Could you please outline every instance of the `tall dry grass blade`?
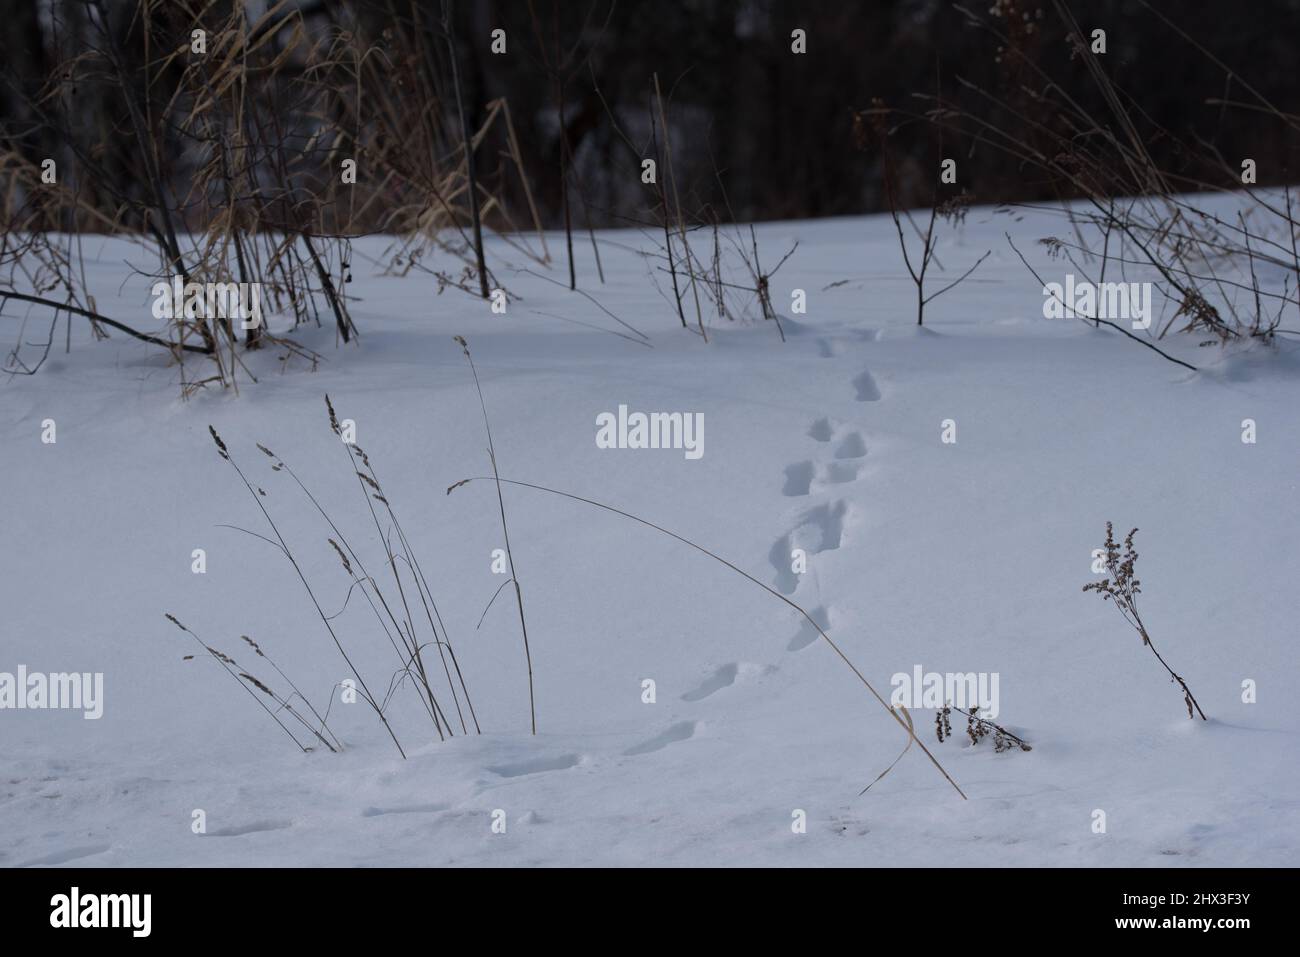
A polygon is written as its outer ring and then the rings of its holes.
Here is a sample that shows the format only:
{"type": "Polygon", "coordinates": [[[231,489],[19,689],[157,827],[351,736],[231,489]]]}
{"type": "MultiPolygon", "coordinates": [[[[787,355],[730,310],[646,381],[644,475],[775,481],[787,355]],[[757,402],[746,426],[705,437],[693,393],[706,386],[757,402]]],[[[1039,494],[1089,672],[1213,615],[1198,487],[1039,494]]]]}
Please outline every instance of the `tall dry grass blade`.
{"type": "Polygon", "coordinates": [[[504,541],[510,573],[510,578],[513,583],[524,646],[528,676],[531,733],[536,735],[536,717],[534,683],[530,649],[522,599],[521,589],[515,568],[510,544],[503,497],[489,420],[479,378],[466,341],[462,336],[455,336],[455,340],[461,347],[472,372],[483,416],[488,444],[488,452],[493,474],[496,478],[496,489],[504,541]]]}

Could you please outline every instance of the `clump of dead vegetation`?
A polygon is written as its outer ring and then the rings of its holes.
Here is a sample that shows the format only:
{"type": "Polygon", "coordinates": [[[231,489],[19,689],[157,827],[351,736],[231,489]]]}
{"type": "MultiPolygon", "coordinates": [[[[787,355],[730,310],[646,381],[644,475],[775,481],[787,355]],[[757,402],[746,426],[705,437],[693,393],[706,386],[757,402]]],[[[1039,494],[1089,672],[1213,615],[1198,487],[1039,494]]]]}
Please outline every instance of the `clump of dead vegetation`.
{"type": "Polygon", "coordinates": [[[702,197],[697,184],[683,194],[675,174],[673,145],[674,127],[672,88],[665,92],[658,73],[652,75],[646,89],[646,112],[643,119],[617,113],[605,99],[593,70],[590,79],[593,93],[605,109],[607,121],[625,150],[628,163],[622,175],[640,178],[645,195],[644,212],[634,217],[619,217],[639,229],[652,248],[640,253],[646,260],[651,281],[684,328],[709,341],[708,327],[712,321],[741,322],[748,321],[771,322],[782,342],[787,336],[772,296],[772,280],[799,247],[795,240],[777,260],[764,266],[754,225],[742,226],[732,208],[725,180],[710,152],[712,176],[719,202],[702,197]],[[633,119],[638,121],[639,135],[627,132],[633,119]]]}
{"type": "Polygon", "coordinates": [[[1033,748],[1021,738],[995,722],[980,715],[978,706],[972,707],[969,711],[947,704],[936,713],[935,724],[936,736],[940,744],[954,736],[950,717],[954,711],[967,718],[965,732],[973,748],[986,739],[991,738],[996,754],[1017,749],[1028,753],[1033,748]]]}
{"type": "MultiPolygon", "coordinates": [[[[1143,105],[1139,92],[1123,88],[1112,76],[1102,39],[1080,27],[1068,2],[996,2],[986,9],[954,4],[969,30],[989,38],[1001,79],[993,88],[958,77],[951,90],[912,94],[916,104],[885,105],[877,101],[856,116],[859,127],[891,134],[908,125],[927,124],[952,156],[991,152],[1011,163],[1052,199],[1002,205],[998,211],[1014,215],[1019,208],[1058,213],[1064,230],[1042,241],[1052,257],[1067,260],[1079,278],[1099,286],[1109,281],[1151,280],[1161,304],[1159,319],[1139,337],[1115,323],[1081,315],[1076,318],[1122,331],[1172,362],[1195,371],[1196,366],[1154,345],[1177,332],[1196,337],[1197,345],[1273,344],[1279,335],[1300,335],[1300,329],[1283,327],[1288,309],[1300,307],[1300,226],[1289,188],[1259,189],[1246,160],[1225,157],[1216,145],[1194,133],[1184,134],[1161,125],[1143,105]],[[1083,106],[1076,81],[1080,72],[1105,111],[1083,106]],[[1067,58],[1043,55],[1048,32],[1065,38],[1067,58]],[[1163,153],[1185,158],[1177,169],[1158,164],[1147,145],[1159,141],[1163,153]],[[1215,194],[1229,198],[1221,205],[1206,200],[1215,194]]],[[[1224,88],[1241,92],[1205,103],[1214,111],[1248,110],[1257,123],[1290,140],[1300,129],[1300,117],[1279,109],[1148,0],[1139,0],[1140,7],[1166,29],[1169,43],[1223,79],[1224,88]]],[[[914,228],[923,241],[920,269],[909,268],[919,285],[931,231],[914,228]]],[[[888,195],[890,161],[886,143],[881,158],[888,195]]],[[[1008,238],[1011,248],[1040,283],[1044,280],[1008,238]]]]}
{"type": "Polygon", "coordinates": [[[183,397],[207,386],[233,388],[258,376],[248,354],[267,347],[314,369],[321,356],[303,342],[307,327],[329,327],[340,344],[354,343],[360,332],[350,312],[354,238],[375,233],[395,235],[385,266],[395,271],[428,270],[443,287],[454,284],[487,298],[491,278],[483,255],[482,221],[521,227],[475,176],[474,153],[489,129],[502,130],[521,176],[523,168],[505,100],[494,100],[477,132],[465,124],[451,27],[417,4],[402,12],[380,36],[367,35],[365,18],[343,6],[317,10],[282,1],[254,14],[249,7],[188,0],[89,1],[50,8],[57,55],[43,78],[0,76],[26,117],[23,125],[0,129],[0,316],[9,305],[23,308],[22,327],[4,369],[25,375],[37,372],[53,348],[58,322],[66,322],[65,349],[74,323],[88,322],[97,338],[120,332],[167,350],[178,369],[183,397]],[[162,328],[101,312],[87,283],[81,246],[86,233],[118,234],[139,243],[153,263],[134,279],[141,286],[256,287],[261,309],[253,319],[197,298],[154,313],[162,328]],[[463,260],[469,275],[456,278],[423,265],[431,246],[463,260]],[[42,338],[28,335],[28,325],[49,323],[42,338]],[[445,90],[438,77],[447,69],[457,82],[445,90]]]}
{"type": "MultiPolygon", "coordinates": [[[[407,754],[389,717],[391,703],[402,688],[411,686],[440,740],[460,734],[479,733],[480,727],[461,667],[430,585],[369,454],[353,441],[347,420],[340,420],[328,395],[325,400],[330,431],[342,449],[347,469],[365,505],[363,515],[369,519],[382,557],[372,572],[365,549],[343,530],[291,465],[268,447],[257,442],[256,448],[269,462],[269,471],[285,475],[299,495],[318,515],[330,532],[315,546],[332,553],[348,582],[340,610],[327,614],[323,588],[309,579],[302,559],[271,511],[267,489],[253,481],[217,431],[208,427],[220,458],[232,467],[254,503],[265,527],[261,530],[229,526],[272,545],[289,564],[327,637],[346,667],[357,696],[371,709],[403,758],[407,754]],[[366,676],[346,642],[340,617],[357,596],[369,610],[372,630],[392,649],[396,664],[384,684],[366,676]]],[[[235,674],[287,709],[286,701],[205,643],[204,648],[235,674]]],[[[318,718],[318,733],[324,733],[324,720],[318,718]]],[[[260,647],[245,639],[262,658],[260,647]]]]}

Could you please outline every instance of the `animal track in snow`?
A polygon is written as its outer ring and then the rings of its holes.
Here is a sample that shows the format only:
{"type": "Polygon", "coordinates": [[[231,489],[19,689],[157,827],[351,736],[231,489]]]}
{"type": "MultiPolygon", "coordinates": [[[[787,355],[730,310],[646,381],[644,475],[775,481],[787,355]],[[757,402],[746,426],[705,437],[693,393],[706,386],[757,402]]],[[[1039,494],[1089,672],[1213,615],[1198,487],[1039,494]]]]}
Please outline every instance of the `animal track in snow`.
{"type": "Polygon", "coordinates": [[[852,383],[856,391],[856,397],[858,401],[878,401],[882,396],[871,373],[864,370],[854,378],[852,383]]]}
{"type": "Polygon", "coordinates": [[[110,844],[97,844],[68,848],[13,865],[19,867],[54,866],[76,860],[106,852],[110,849],[110,844]]]}
{"type": "MultiPolygon", "coordinates": [[[[819,443],[832,443],[831,458],[820,469],[813,460],[801,460],[786,467],[783,493],[788,496],[810,495],[815,482],[825,485],[845,484],[859,479],[868,448],[863,435],[856,430],[837,425],[827,416],[821,416],[810,424],[806,434],[819,443]]],[[[844,500],[834,500],[807,510],[792,530],[774,542],[769,552],[769,560],[776,573],[774,587],[783,594],[791,595],[798,589],[799,577],[791,567],[793,563],[792,550],[799,547],[809,555],[840,548],[848,507],[844,500]]],[[[815,643],[830,627],[830,609],[819,604],[807,612],[812,621],[802,620],[798,631],[787,642],[787,652],[797,652],[815,643]]],[[[851,380],[858,402],[878,401],[883,396],[869,370],[863,370],[851,380]]],[[[722,670],[684,698],[695,701],[734,681],[735,674],[733,669],[725,683],[717,683],[722,670]]],[[[840,354],[840,344],[821,338],[817,343],[820,356],[828,358],[840,354]]],[[[867,341],[875,341],[879,336],[874,331],[860,336],[867,341]]]]}
{"type": "Polygon", "coordinates": [[[826,469],[825,480],[831,484],[842,484],[856,480],[860,472],[860,465],[852,461],[836,461],[829,464],[826,469]]]}
{"type": "MultiPolygon", "coordinates": [[[[837,339],[827,336],[816,338],[816,345],[818,356],[822,358],[834,358],[844,353],[844,343],[845,333],[841,333],[837,339]]],[[[878,330],[867,330],[855,329],[847,331],[847,337],[862,342],[875,342],[881,337],[878,330]]]]}
{"type": "Polygon", "coordinates": [[[785,470],[785,482],[781,493],[788,497],[801,497],[809,495],[815,482],[827,485],[842,484],[856,480],[862,467],[854,460],[865,455],[866,450],[861,438],[854,433],[841,442],[835,453],[835,459],[825,465],[819,477],[814,462],[806,460],[787,466],[785,470]]]}
{"type": "Polygon", "coordinates": [[[374,817],[395,814],[428,813],[433,813],[448,810],[450,805],[444,804],[422,804],[418,805],[397,806],[386,808],[371,806],[367,807],[361,812],[363,817],[374,817]]]}
{"type": "Polygon", "coordinates": [[[205,837],[235,837],[253,833],[285,829],[291,827],[291,821],[264,820],[254,822],[244,825],[223,828],[207,831],[205,837]]]}
{"type": "Polygon", "coordinates": [[[833,454],[836,459],[842,460],[864,457],[867,453],[867,448],[865,442],[860,433],[853,431],[845,435],[836,446],[833,454]]]}
{"type": "MultiPolygon", "coordinates": [[[[821,637],[818,631],[807,620],[803,620],[800,629],[790,640],[787,646],[787,651],[799,651],[814,643],[821,637]]],[[[823,631],[830,631],[830,620],[829,609],[823,606],[819,606],[809,610],[809,614],[812,618],[823,631]]]]}
{"type": "Polygon", "coordinates": [[[739,666],[735,663],[729,663],[718,668],[712,675],[696,688],[682,695],[682,700],[690,702],[698,701],[734,684],[739,671],[739,666]]]}
{"type": "Polygon", "coordinates": [[[774,584],[779,592],[786,595],[792,594],[796,589],[798,582],[798,577],[791,568],[792,560],[792,537],[788,534],[783,536],[774,543],[769,553],[769,561],[777,572],[774,584]]]}
{"type": "Polygon", "coordinates": [[[791,550],[796,547],[803,549],[809,555],[840,548],[848,505],[842,499],[834,502],[815,506],[805,512],[794,529],[776,541],[769,552],[769,561],[777,572],[776,588],[784,594],[792,594],[797,586],[798,578],[791,568],[791,550]]]}
{"type": "Polygon", "coordinates": [[[822,442],[829,442],[833,435],[833,427],[830,419],[825,416],[814,421],[808,430],[808,435],[817,441],[822,442]]]}
{"type": "Polygon", "coordinates": [[[563,755],[544,757],[488,767],[487,770],[499,776],[508,778],[549,771],[564,770],[576,766],[582,758],[576,754],[563,754],[563,755]]]}
{"type": "Polygon", "coordinates": [[[847,503],[841,499],[834,502],[816,506],[806,512],[800,524],[792,534],[793,540],[808,551],[814,553],[830,550],[838,549],[841,544],[847,507],[847,503]],[[809,534],[813,535],[812,539],[807,538],[809,534]]]}
{"type": "Polygon", "coordinates": [[[785,483],[782,491],[785,496],[803,496],[809,493],[815,469],[813,462],[806,460],[789,465],[785,469],[785,483]]]}
{"type": "Polygon", "coordinates": [[[843,430],[832,423],[829,417],[821,417],[812,422],[807,432],[808,436],[821,443],[834,443],[831,462],[822,467],[820,477],[818,466],[814,460],[805,459],[786,466],[784,472],[783,494],[788,497],[800,497],[810,494],[816,482],[826,485],[844,484],[855,480],[860,472],[860,467],[848,460],[860,459],[867,454],[867,445],[861,434],[855,430],[843,430]]]}
{"type": "Polygon", "coordinates": [[[694,736],[698,724],[693,721],[683,721],[672,725],[661,733],[624,751],[625,756],[634,756],[658,751],[674,743],[687,740],[694,736]]]}

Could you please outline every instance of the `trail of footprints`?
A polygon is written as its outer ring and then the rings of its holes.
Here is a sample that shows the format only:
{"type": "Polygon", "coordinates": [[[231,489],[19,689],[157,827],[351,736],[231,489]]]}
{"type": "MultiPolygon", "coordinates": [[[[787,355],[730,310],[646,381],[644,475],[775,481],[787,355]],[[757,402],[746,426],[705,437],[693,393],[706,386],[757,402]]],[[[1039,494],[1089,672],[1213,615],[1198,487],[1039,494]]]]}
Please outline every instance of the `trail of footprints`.
{"type": "MultiPolygon", "coordinates": [[[[868,449],[861,433],[823,416],[812,421],[806,433],[821,448],[817,455],[788,464],[784,470],[783,495],[795,498],[809,497],[859,479],[868,449]]],[[[794,572],[792,553],[798,547],[809,557],[841,547],[850,505],[843,499],[832,498],[803,509],[790,530],[773,543],[768,557],[775,573],[774,586],[783,595],[793,595],[798,589],[802,577],[794,572]]],[[[696,688],[681,695],[682,702],[695,703],[735,684],[743,669],[761,670],[759,666],[730,663],[718,668],[696,688]]],[[[622,752],[627,756],[646,755],[695,736],[699,722],[687,721],[676,722],[660,733],[622,752]]],[[[871,371],[862,370],[849,381],[855,398],[861,402],[875,402],[882,397],[871,371]]],[[[816,627],[805,621],[786,646],[793,653],[811,645],[820,637],[816,627]]],[[[827,631],[831,626],[831,610],[826,605],[806,606],[817,627],[827,631]]],[[[818,355],[825,359],[840,356],[840,344],[827,338],[817,341],[818,355]]]]}
{"type": "MultiPolygon", "coordinates": [[[[868,450],[862,435],[857,430],[837,426],[825,416],[811,422],[807,435],[824,448],[818,457],[798,461],[786,467],[783,494],[789,497],[805,497],[858,479],[868,450]]],[[[774,542],[769,552],[769,560],[775,572],[774,585],[781,594],[792,595],[798,587],[800,577],[793,567],[793,551],[800,548],[807,557],[839,548],[842,542],[848,505],[842,498],[810,506],[803,511],[789,531],[774,542]]]]}
{"type": "Polygon", "coordinates": [[[861,459],[867,455],[867,447],[860,433],[850,430],[837,434],[829,419],[821,418],[813,423],[807,434],[820,442],[832,444],[830,459],[820,464],[812,459],[805,459],[786,466],[783,494],[790,497],[808,496],[815,485],[824,486],[843,484],[857,479],[861,469],[861,459]]]}
{"type": "MultiPolygon", "coordinates": [[[[868,448],[861,433],[824,416],[813,420],[806,435],[821,446],[819,454],[786,465],[782,490],[784,496],[799,498],[833,491],[836,486],[856,481],[861,475],[868,448]]],[[[845,500],[833,498],[803,510],[789,531],[774,542],[768,556],[774,572],[773,586],[783,595],[793,595],[799,588],[802,576],[795,571],[793,550],[801,549],[806,560],[820,553],[840,548],[849,507],[845,500]]],[[[876,402],[882,397],[871,371],[863,369],[850,380],[853,396],[859,402],[876,402]]],[[[787,651],[798,651],[816,642],[819,636],[817,628],[805,621],[787,644],[787,651]]],[[[831,610],[826,605],[805,605],[809,615],[824,632],[831,627],[831,610]]],[[[826,338],[817,341],[818,355],[823,358],[835,358],[843,352],[840,343],[826,338]]],[[[861,337],[869,342],[875,339],[875,333],[864,333],[861,337]]]]}
{"type": "MultiPolygon", "coordinates": [[[[794,498],[809,497],[859,479],[868,448],[861,433],[824,416],[812,421],[806,435],[820,446],[817,454],[784,467],[783,495],[794,498]]],[[[794,595],[802,578],[792,570],[792,551],[798,547],[809,557],[841,547],[850,505],[843,499],[832,498],[803,509],[788,532],[774,542],[768,556],[775,573],[774,585],[781,594],[794,595]]],[[[736,684],[739,678],[774,669],[733,662],[718,667],[696,687],[680,695],[680,700],[692,705],[736,684]]],[[[682,720],[672,723],[658,733],[623,750],[623,756],[633,757],[657,752],[695,737],[701,725],[697,720],[682,720]]],[[[502,779],[572,768],[583,762],[580,755],[568,753],[487,768],[502,779]]],[[[863,369],[850,382],[855,399],[862,402],[877,402],[882,395],[871,373],[863,369]]],[[[818,640],[818,630],[806,621],[786,645],[789,652],[800,651],[818,640]]],[[[819,628],[829,630],[832,620],[830,607],[805,605],[819,628]]],[[[817,343],[819,357],[834,358],[841,354],[840,343],[822,338],[817,343]]],[[[408,809],[371,810],[366,813],[399,813],[408,809]]],[[[862,338],[875,339],[873,333],[862,338]]]]}

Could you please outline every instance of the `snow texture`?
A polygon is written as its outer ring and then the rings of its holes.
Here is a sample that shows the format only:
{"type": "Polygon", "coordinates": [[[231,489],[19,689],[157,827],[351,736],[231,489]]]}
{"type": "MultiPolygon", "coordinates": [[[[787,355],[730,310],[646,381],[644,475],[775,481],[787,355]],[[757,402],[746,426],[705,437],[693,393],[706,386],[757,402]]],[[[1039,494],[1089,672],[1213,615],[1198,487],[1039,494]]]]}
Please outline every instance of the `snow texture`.
{"type": "MultiPolygon", "coordinates": [[[[353,266],[359,346],[336,346],[329,327],[294,334],[326,358],[315,372],[271,349],[248,356],[259,383],[180,400],[177,369],[155,348],[120,336],[93,344],[83,323],[37,375],[0,383],[0,670],[103,672],[104,717],[90,721],[74,710],[0,710],[0,865],[1004,865],[1027,866],[1293,865],[1300,863],[1296,623],[1300,371],[1294,338],[1275,349],[1221,351],[1172,335],[1161,346],[1201,368],[1193,374],[1109,330],[1043,317],[1041,290],[1001,237],[1007,228],[1047,280],[1063,273],[1034,243],[1061,223],[977,209],[937,250],[947,280],[992,248],[975,276],[930,304],[923,330],[888,218],[766,224],[757,233],[767,259],[801,243],[772,284],[787,343],[770,322],[711,320],[709,343],[682,329],[635,232],[603,233],[604,286],[588,258],[577,265],[581,287],[650,339],[643,348],[593,302],[521,271],[540,268],[497,240],[487,258],[513,297],[506,315],[424,276],[381,276],[382,239],[359,241],[353,266]],[[411,687],[398,692],[389,715],[410,757],[403,761],[365,704],[341,704],[336,685],[349,675],[289,566],[273,547],[225,525],[266,533],[260,514],[207,435],[211,423],[259,487],[331,614],[343,607],[348,585],[320,518],[254,448],[261,441],[290,464],[377,566],[378,542],[324,412],[326,392],[375,464],[436,596],[484,731],[439,742],[411,687]],[[504,592],[475,627],[502,578],[490,569],[501,534],[492,485],[447,486],[489,470],[478,398],[455,335],[467,337],[481,377],[502,475],[603,501],[693,538],[805,608],[883,695],[899,671],[998,673],[1001,723],[1033,744],[1031,753],[933,739],[933,710],[913,709],[919,735],[970,798],[963,801],[915,746],[867,795],[858,793],[898,756],[907,738],[808,623],[787,604],[692,549],[614,514],[527,489],[505,489],[510,537],[525,603],[535,676],[538,734],[530,736],[526,671],[513,595],[504,592]],[[249,634],[319,706],[347,750],[301,754],[212,660],[181,660],[196,649],[165,612],[242,662],[249,634]],[[1144,620],[1163,655],[1186,678],[1211,721],[1188,720],[1178,690],[1112,608],[1083,591],[1107,520],[1138,532],[1144,620]],[[596,447],[596,416],[618,409],[704,413],[704,454],[596,447]],[[792,289],[807,290],[808,314],[789,316],[792,289]],[[43,420],[57,422],[57,443],[40,442],[43,420]],[[206,574],[190,571],[195,548],[206,550],[206,574]],[[943,420],[955,420],[957,443],[941,442],[943,420]],[[807,571],[791,571],[791,550],[804,549],[807,571]],[[1241,441],[1246,418],[1257,422],[1257,442],[1241,441]],[[1258,703],[1242,702],[1245,680],[1257,683],[1258,703]]],[[[147,254],[125,241],[88,240],[89,280],[101,312],[151,328],[147,254]]],[[[394,667],[394,652],[358,600],[336,620],[350,655],[382,685],[394,667]]]]}

